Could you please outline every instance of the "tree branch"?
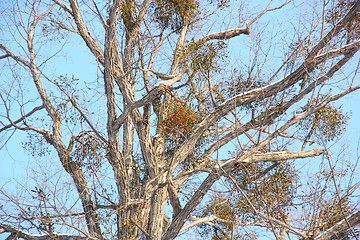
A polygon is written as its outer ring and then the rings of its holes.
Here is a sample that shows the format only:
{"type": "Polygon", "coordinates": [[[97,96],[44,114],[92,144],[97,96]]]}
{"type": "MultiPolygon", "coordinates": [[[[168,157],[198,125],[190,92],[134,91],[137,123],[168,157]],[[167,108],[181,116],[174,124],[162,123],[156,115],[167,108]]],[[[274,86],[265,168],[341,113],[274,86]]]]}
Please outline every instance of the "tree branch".
{"type": "Polygon", "coordinates": [[[79,6],[77,1],[75,0],[69,0],[71,7],[71,13],[70,11],[68,7],[67,7],[59,1],[57,0],[53,0],[72,15],[79,31],[80,36],[81,36],[90,50],[94,55],[99,62],[103,65],[104,63],[104,55],[101,49],[97,44],[95,40],[91,35],[84,22],[81,15],[79,6]]]}
{"type": "Polygon", "coordinates": [[[293,159],[304,158],[316,156],[323,154],[325,151],[322,149],[312,149],[312,150],[297,152],[290,152],[286,151],[280,152],[257,153],[251,154],[248,158],[241,160],[235,162],[242,163],[253,163],[258,162],[279,161],[283,161],[293,159]]]}
{"type": "MultiPolygon", "coordinates": [[[[253,162],[257,160],[265,161],[268,159],[262,154],[258,155],[249,152],[245,154],[238,159],[233,159],[220,166],[215,166],[210,174],[206,178],[179,214],[173,221],[161,239],[173,239],[178,233],[190,214],[202,200],[202,199],[214,183],[223,175],[231,171],[237,162],[242,162],[246,163],[253,162]],[[253,156],[257,156],[257,158],[253,156]]],[[[269,139],[273,139],[278,133],[283,131],[300,120],[319,110],[325,106],[330,102],[338,99],[360,88],[360,85],[344,91],[328,98],[313,108],[301,114],[295,115],[286,123],[260,144],[251,150],[252,152],[257,150],[267,143],[269,139]]],[[[272,159],[276,158],[282,160],[291,159],[297,156],[300,157],[308,157],[312,154],[321,154],[320,150],[311,150],[306,152],[291,154],[285,153],[268,153],[267,158],[272,159]]],[[[302,236],[304,235],[292,227],[291,230],[302,236]]],[[[284,224],[276,219],[270,219],[279,224],[284,224]]],[[[288,229],[290,227],[286,224],[285,224],[288,229]]]]}
{"type": "MultiPolygon", "coordinates": [[[[263,87],[258,88],[235,96],[222,104],[218,107],[201,122],[190,137],[185,141],[175,153],[171,161],[169,169],[170,174],[174,171],[180,162],[188,155],[195,144],[206,130],[210,128],[210,126],[217,122],[224,116],[236,107],[251,103],[255,101],[260,101],[278,93],[279,92],[284,90],[298,82],[315,69],[315,66],[324,58],[320,58],[316,61],[309,59],[305,60],[301,66],[289,75],[283,79],[263,87]]],[[[352,51],[347,54],[332,67],[325,75],[311,83],[308,87],[292,99],[282,106],[284,112],[293,104],[301,99],[318,85],[332,77],[343,65],[345,65],[360,48],[360,44],[355,44],[351,46],[352,51]]],[[[250,122],[233,131],[233,132],[228,134],[236,135],[234,131],[238,131],[241,133],[246,130],[245,125],[249,128],[254,128],[249,125],[250,122]]],[[[270,115],[263,116],[271,123],[273,118],[277,117],[280,113],[275,112],[274,116],[270,115]]],[[[223,137],[224,142],[228,142],[230,140],[223,137]]],[[[355,90],[353,87],[351,91],[355,90]]]]}
{"type": "Polygon", "coordinates": [[[16,55],[12,52],[6,47],[2,44],[0,42],[0,49],[4,50],[6,53],[5,57],[6,56],[8,56],[15,60],[15,61],[20,63],[29,68],[30,68],[30,63],[22,58],[16,55]]]}
{"type": "Polygon", "coordinates": [[[42,106],[38,106],[34,108],[29,112],[24,115],[18,119],[16,120],[11,122],[11,124],[3,125],[5,126],[1,128],[0,131],[1,132],[7,129],[24,120],[28,117],[30,116],[34,113],[42,109],[44,109],[44,105],[40,105],[42,106]]]}
{"type": "Polygon", "coordinates": [[[245,29],[232,29],[220,32],[210,34],[200,39],[199,42],[204,42],[215,39],[220,40],[226,40],[242,34],[250,35],[249,24],[248,26],[247,24],[245,29]]]}
{"type": "MultiPolygon", "coordinates": [[[[220,222],[229,223],[233,223],[233,222],[226,220],[225,220],[214,215],[212,215],[210,216],[201,218],[195,217],[190,217],[189,220],[191,222],[185,225],[181,228],[180,232],[182,232],[195,226],[202,223],[207,224],[217,221],[220,222]]],[[[260,223],[260,221],[257,221],[253,222],[236,222],[236,225],[239,226],[252,226],[259,225],[260,223]]]]}
{"type": "Polygon", "coordinates": [[[181,79],[184,73],[180,73],[176,75],[176,76],[169,80],[160,82],[156,84],[154,88],[150,90],[150,92],[140,99],[137,100],[127,105],[125,109],[120,116],[116,118],[113,122],[113,127],[114,131],[118,130],[124,122],[129,114],[135,109],[143,106],[147,104],[152,102],[156,98],[160,97],[163,92],[181,79]]]}
{"type": "Polygon", "coordinates": [[[360,7],[360,1],[356,1],[352,7],[344,17],[330,30],[326,36],[322,38],[318,44],[312,49],[307,58],[308,59],[309,59],[313,58],[318,55],[322,48],[335,36],[344,28],[355,15],[356,13],[360,7]]]}
{"type": "Polygon", "coordinates": [[[35,234],[30,234],[20,230],[7,224],[1,223],[0,224],[0,234],[6,233],[10,233],[10,236],[7,237],[7,239],[12,239],[23,238],[29,240],[48,240],[52,239],[65,240],[85,240],[90,238],[91,239],[95,239],[88,236],[84,236],[69,234],[54,234],[50,236],[46,234],[41,235],[35,234]]]}
{"type": "Polygon", "coordinates": [[[318,240],[321,240],[332,239],[332,237],[337,235],[338,234],[356,226],[360,225],[360,210],[359,210],[354,213],[350,215],[345,219],[337,223],[332,227],[319,235],[314,239],[318,240]]]}

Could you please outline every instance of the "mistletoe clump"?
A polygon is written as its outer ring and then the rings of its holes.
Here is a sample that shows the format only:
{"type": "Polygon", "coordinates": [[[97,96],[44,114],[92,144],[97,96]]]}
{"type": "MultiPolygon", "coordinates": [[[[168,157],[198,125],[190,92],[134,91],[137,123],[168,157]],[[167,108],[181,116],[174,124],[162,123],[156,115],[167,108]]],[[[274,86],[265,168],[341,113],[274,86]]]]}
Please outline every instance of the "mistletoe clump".
{"type": "Polygon", "coordinates": [[[162,120],[160,124],[161,129],[163,133],[168,144],[169,145],[177,144],[183,141],[192,132],[195,125],[200,122],[200,119],[190,106],[184,102],[180,101],[177,97],[172,97],[167,106],[165,112],[165,116],[162,120]]]}

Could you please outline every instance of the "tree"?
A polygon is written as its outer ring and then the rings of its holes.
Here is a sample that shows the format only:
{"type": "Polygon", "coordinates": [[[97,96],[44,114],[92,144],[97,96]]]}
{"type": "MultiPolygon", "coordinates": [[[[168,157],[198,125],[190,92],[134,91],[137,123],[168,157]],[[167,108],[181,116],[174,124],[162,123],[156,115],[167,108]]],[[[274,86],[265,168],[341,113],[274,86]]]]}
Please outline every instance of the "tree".
{"type": "Polygon", "coordinates": [[[329,239],[356,237],[360,213],[350,198],[357,188],[353,184],[357,164],[350,161],[346,171],[338,171],[330,148],[345,130],[349,114],[343,111],[337,101],[360,88],[357,77],[356,54],[360,47],[356,23],[359,17],[360,1],[348,1],[312,3],[282,2],[254,6],[240,1],[212,0],[142,0],[87,1],[67,0],[13,0],[3,4],[0,46],[3,73],[1,90],[2,108],[0,133],[5,143],[17,134],[27,134],[22,146],[40,163],[31,181],[32,187],[19,184],[20,192],[12,192],[5,183],[1,190],[0,232],[10,234],[9,238],[44,239],[173,239],[183,233],[205,236],[210,239],[255,239],[260,228],[272,232],[275,238],[329,239]],[[76,72],[68,74],[58,61],[74,56],[75,48],[86,48],[94,61],[86,66],[99,74],[92,79],[79,79],[76,72]],[[277,25],[275,20],[270,21],[276,33],[272,37],[265,24],[266,16],[293,11],[292,24],[277,25]],[[311,158],[313,162],[321,162],[316,178],[304,179],[298,166],[303,158],[311,158]],[[61,170],[49,173],[41,168],[47,164],[61,166],[61,170]],[[296,12],[304,9],[312,12],[296,23],[296,12]],[[73,40],[77,46],[66,51],[73,40]]]}

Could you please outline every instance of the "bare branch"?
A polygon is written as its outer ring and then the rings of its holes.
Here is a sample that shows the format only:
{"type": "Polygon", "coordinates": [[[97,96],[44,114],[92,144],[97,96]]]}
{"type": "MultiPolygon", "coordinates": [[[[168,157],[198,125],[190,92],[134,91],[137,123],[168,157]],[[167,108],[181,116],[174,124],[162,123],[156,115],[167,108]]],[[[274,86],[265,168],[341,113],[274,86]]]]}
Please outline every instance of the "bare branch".
{"type": "Polygon", "coordinates": [[[173,208],[173,218],[177,216],[180,213],[182,208],[181,207],[180,201],[175,187],[171,181],[168,185],[168,191],[170,202],[173,208]]]}
{"type": "Polygon", "coordinates": [[[347,230],[350,228],[353,228],[359,225],[360,225],[360,210],[357,211],[350,215],[345,219],[337,223],[332,227],[319,235],[320,236],[315,237],[316,240],[321,240],[332,239],[332,237],[337,235],[338,234],[347,230]]]}
{"type": "Polygon", "coordinates": [[[6,53],[7,54],[3,56],[8,56],[15,60],[15,61],[20,63],[29,68],[30,68],[30,63],[22,58],[18,56],[13,53],[6,47],[2,44],[0,42],[0,49],[4,50],[6,53]]]}
{"type": "Polygon", "coordinates": [[[72,12],[69,11],[68,7],[67,7],[59,1],[57,0],[53,0],[62,7],[72,15],[74,19],[80,34],[84,41],[96,58],[101,64],[104,64],[104,55],[101,49],[97,44],[95,40],[91,35],[84,22],[81,15],[79,6],[77,1],[75,0],[71,0],[69,1],[71,6],[72,12]]]}
{"type": "MultiPolygon", "coordinates": [[[[311,114],[321,109],[331,101],[335,101],[343,96],[360,88],[360,85],[342,92],[327,99],[315,107],[302,114],[295,115],[286,123],[260,144],[253,148],[250,152],[243,155],[238,159],[236,161],[232,160],[228,161],[220,167],[214,167],[212,172],[205,179],[189,201],[188,202],[183,209],[174,220],[165,233],[162,239],[171,239],[175,237],[180,230],[183,225],[187,220],[191,212],[193,212],[197,205],[200,203],[207,192],[216,181],[220,179],[221,176],[230,172],[233,168],[237,162],[251,162],[252,157],[254,152],[266,145],[269,140],[274,138],[278,133],[283,131],[300,120],[305,118],[311,114]]],[[[301,236],[307,236],[295,229],[285,224],[285,226],[301,236]]],[[[285,153],[283,156],[284,157],[284,161],[286,157],[289,159],[293,158],[295,154],[294,155],[285,153]]],[[[310,153],[315,154],[322,154],[321,150],[310,150],[310,153]]],[[[281,225],[285,223],[275,219],[270,219],[281,225]]],[[[308,152],[304,152],[300,154],[305,157],[309,157],[308,152]]],[[[265,160],[262,155],[259,159],[265,160]]],[[[272,157],[276,156],[276,153],[272,156],[272,157]]],[[[280,155],[277,156],[281,158],[280,155]]]]}
{"type": "MultiPolygon", "coordinates": [[[[6,239],[21,238],[22,238],[30,240],[47,240],[51,239],[68,240],[84,240],[89,239],[89,236],[83,236],[68,234],[54,234],[51,236],[47,235],[43,235],[31,234],[27,233],[9,225],[2,223],[0,223],[0,234],[5,233],[10,233],[10,236],[6,239]]],[[[96,239],[91,237],[90,237],[90,239],[96,239]]]]}
{"type": "Polygon", "coordinates": [[[215,33],[213,33],[204,37],[199,40],[199,42],[204,42],[215,39],[220,40],[225,40],[238,36],[242,34],[248,35],[250,34],[249,25],[248,26],[247,24],[246,29],[232,29],[221,32],[215,33]]]}
{"type": "Polygon", "coordinates": [[[67,6],[59,0],[53,0],[53,1],[67,12],[71,14],[72,16],[73,14],[73,12],[71,8],[67,6]]]}
{"type": "Polygon", "coordinates": [[[24,115],[18,119],[14,121],[10,124],[4,125],[5,126],[1,128],[0,131],[1,132],[7,129],[24,120],[28,117],[32,115],[34,113],[42,109],[44,109],[44,105],[39,106],[34,108],[29,112],[24,115]]]}
{"type": "Polygon", "coordinates": [[[142,231],[140,232],[143,232],[144,233],[146,237],[150,238],[150,235],[138,224],[130,217],[130,221],[138,228],[142,231]]]}
{"type": "Polygon", "coordinates": [[[156,84],[154,88],[150,90],[150,92],[140,99],[134,101],[126,106],[125,110],[123,111],[121,115],[114,120],[113,125],[114,131],[118,130],[124,122],[129,114],[135,109],[143,106],[147,104],[152,102],[155,99],[161,96],[163,92],[171,87],[171,86],[182,79],[183,73],[179,73],[174,77],[169,80],[160,82],[156,84]]]}
{"type": "Polygon", "coordinates": [[[221,218],[214,215],[213,215],[206,217],[202,218],[192,217],[189,218],[190,223],[189,223],[185,225],[181,228],[180,232],[182,232],[195,226],[202,223],[209,224],[215,222],[221,222],[235,224],[238,226],[258,226],[260,223],[260,221],[248,222],[235,222],[235,223],[221,218]]]}
{"type": "Polygon", "coordinates": [[[0,59],[3,59],[9,57],[11,56],[8,54],[4,54],[6,55],[2,55],[1,54],[0,59]]]}
{"type": "Polygon", "coordinates": [[[325,151],[322,149],[312,149],[312,150],[297,152],[287,152],[289,151],[281,152],[257,153],[252,154],[247,158],[236,162],[243,163],[253,163],[257,162],[278,161],[284,161],[292,159],[304,158],[316,156],[323,154],[325,151]]]}
{"type": "Polygon", "coordinates": [[[360,1],[356,1],[347,14],[334,26],[332,30],[330,30],[326,36],[322,38],[318,44],[313,48],[309,54],[307,59],[310,59],[318,55],[322,48],[335,36],[347,25],[350,19],[352,19],[360,7],[360,1]]]}
{"type": "MultiPolygon", "coordinates": [[[[301,80],[308,74],[314,70],[316,65],[320,63],[307,58],[300,67],[283,79],[269,85],[240,94],[226,101],[218,107],[200,123],[193,133],[182,145],[174,155],[169,169],[171,173],[175,170],[179,163],[191,152],[190,150],[206,130],[233,109],[239,106],[252,103],[252,102],[262,100],[274,95],[281,91],[282,91],[293,85],[301,80]]],[[[318,85],[332,77],[343,65],[345,65],[360,48],[360,44],[356,44],[352,51],[347,54],[336,64],[321,78],[311,83],[308,87],[295,97],[282,106],[284,111],[288,109],[293,104],[301,99],[318,85]]],[[[267,119],[270,121],[276,116],[266,115],[267,119]]],[[[278,116],[280,113],[274,113],[278,116]]],[[[239,132],[239,129],[234,130],[239,132]]],[[[245,124],[241,127],[244,128],[245,124]]]]}

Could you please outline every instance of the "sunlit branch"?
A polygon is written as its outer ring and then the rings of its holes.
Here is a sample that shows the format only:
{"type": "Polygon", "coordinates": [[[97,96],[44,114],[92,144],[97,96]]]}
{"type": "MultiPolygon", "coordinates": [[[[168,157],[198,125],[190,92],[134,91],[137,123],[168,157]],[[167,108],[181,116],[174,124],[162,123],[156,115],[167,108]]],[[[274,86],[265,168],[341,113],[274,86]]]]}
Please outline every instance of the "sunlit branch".
{"type": "MultiPolygon", "coordinates": [[[[307,139],[297,136],[291,135],[289,135],[285,133],[280,133],[279,136],[286,138],[300,140],[313,143],[317,142],[315,140],[307,139]]],[[[272,131],[267,130],[265,129],[262,128],[258,129],[258,130],[268,134],[272,134],[274,132],[272,131]]]]}
{"type": "Polygon", "coordinates": [[[290,152],[286,151],[282,152],[278,152],[258,153],[254,153],[249,156],[249,157],[239,161],[236,162],[240,163],[253,163],[258,162],[279,161],[284,161],[292,159],[304,158],[316,156],[320,155],[324,153],[324,149],[312,149],[312,150],[297,152],[290,152]]]}
{"type": "Polygon", "coordinates": [[[27,67],[30,68],[30,63],[22,58],[16,55],[6,47],[4,45],[0,43],[0,49],[1,49],[6,52],[6,55],[3,56],[8,56],[15,60],[17,62],[18,62],[27,67]]]}
{"type": "Polygon", "coordinates": [[[72,15],[79,31],[79,33],[89,48],[90,50],[94,55],[97,60],[102,64],[104,64],[104,55],[101,49],[97,44],[95,40],[91,35],[84,22],[81,15],[79,6],[77,1],[75,0],[71,0],[69,1],[71,6],[71,12],[70,12],[68,7],[67,7],[59,1],[57,0],[53,0],[62,7],[72,15]]]}
{"type": "Polygon", "coordinates": [[[360,1],[356,1],[354,4],[345,16],[329,31],[311,51],[306,59],[310,59],[316,57],[320,52],[323,47],[335,36],[347,25],[351,18],[355,15],[358,10],[360,6],[360,1]]]}
{"type": "MultiPolygon", "coordinates": [[[[360,88],[360,85],[355,87],[344,91],[336,95],[329,97],[321,103],[304,113],[295,115],[292,118],[265,140],[263,141],[257,146],[252,149],[250,153],[246,153],[238,159],[228,161],[220,167],[215,167],[211,173],[205,179],[200,186],[187,203],[180,213],[175,219],[164,234],[162,239],[167,239],[167,238],[175,236],[181,228],[187,219],[189,215],[201,201],[207,192],[216,181],[220,179],[221,176],[226,174],[231,171],[237,162],[251,162],[251,155],[256,151],[257,151],[265,145],[272,139],[277,136],[279,132],[282,132],[292,125],[304,118],[317,111],[325,106],[330,102],[338,99],[360,88]]],[[[270,218],[268,220],[274,221],[274,222],[287,228],[297,234],[301,236],[306,237],[306,235],[294,228],[276,219],[270,218]]],[[[284,161],[286,156],[290,159],[297,157],[291,154],[289,156],[287,153],[282,156],[278,155],[284,161]]],[[[306,152],[300,152],[300,156],[309,157],[306,152]]],[[[321,154],[319,150],[310,150],[317,154],[321,154]]],[[[259,213],[261,217],[267,219],[265,215],[259,213]]],[[[257,156],[261,159],[265,160],[263,156],[257,156]]]]}
{"type": "Polygon", "coordinates": [[[199,42],[205,42],[207,41],[216,39],[217,40],[226,40],[242,34],[248,35],[250,34],[249,25],[247,25],[246,29],[232,29],[220,32],[210,34],[200,39],[199,42]]]}
{"type": "MultiPolygon", "coordinates": [[[[174,155],[170,168],[170,172],[173,172],[183,158],[182,154],[189,154],[188,148],[190,148],[200,138],[201,134],[209,128],[213,123],[218,121],[223,116],[238,106],[251,103],[251,102],[261,100],[273,95],[283,90],[299,81],[308,73],[309,68],[314,69],[314,65],[309,62],[305,61],[298,69],[284,79],[264,87],[249,91],[234,97],[230,99],[215,109],[216,110],[212,113],[199,124],[198,128],[194,130],[194,134],[186,141],[174,155]]],[[[223,137],[222,140],[222,144],[217,143],[212,145],[212,147],[205,153],[209,156],[217,149],[231,140],[238,135],[252,128],[255,128],[270,124],[283,112],[290,108],[295,103],[299,101],[315,88],[317,86],[332,77],[342,66],[346,64],[359,49],[360,45],[356,45],[351,53],[349,53],[340,60],[323,76],[313,82],[304,90],[287,102],[283,104],[279,110],[271,114],[261,114],[257,117],[258,121],[251,120],[251,121],[237,128],[223,137]]],[[[277,136],[284,131],[277,131],[276,136],[277,136]]],[[[270,137],[266,142],[270,142],[270,137]]],[[[261,147],[265,146],[261,143],[261,147]]],[[[355,89],[351,88],[353,92],[355,89]]],[[[259,149],[260,145],[256,147],[259,149]]]]}
{"type": "Polygon", "coordinates": [[[71,8],[67,6],[59,0],[53,0],[53,1],[67,12],[71,14],[72,16],[73,14],[73,12],[71,8]]]}
{"type": "Polygon", "coordinates": [[[314,58],[314,61],[316,64],[324,62],[332,58],[338,57],[338,56],[350,54],[357,51],[359,48],[360,44],[360,40],[351,43],[337,49],[332,50],[327,52],[327,53],[321,55],[314,58]]]}
{"type": "Polygon", "coordinates": [[[310,115],[318,111],[324,107],[329,103],[338,99],[350,93],[359,89],[360,89],[360,85],[348,89],[338,94],[331,96],[330,96],[320,103],[314,107],[300,114],[296,114],[283,125],[272,134],[269,136],[255,147],[251,150],[253,151],[257,151],[268,144],[271,140],[278,136],[282,132],[283,132],[291,126],[303,119],[304,119],[310,115]]]}
{"type": "MultiPolygon", "coordinates": [[[[20,238],[22,238],[30,240],[41,240],[49,238],[50,237],[46,234],[41,235],[35,234],[31,234],[27,233],[9,225],[2,223],[0,223],[0,234],[5,233],[10,233],[10,236],[7,237],[7,239],[20,238]]],[[[68,234],[53,234],[53,236],[51,237],[61,240],[79,240],[92,239],[96,239],[89,236],[83,236],[68,234]]]]}
{"type": "Polygon", "coordinates": [[[341,221],[337,223],[332,227],[319,235],[320,236],[315,237],[316,240],[323,240],[330,239],[340,233],[349,229],[349,227],[355,228],[353,227],[360,225],[360,210],[358,210],[347,217],[341,221]]]}
{"type": "Polygon", "coordinates": [[[207,224],[217,222],[219,222],[231,224],[235,224],[238,226],[258,226],[261,222],[262,221],[246,222],[241,222],[237,221],[235,222],[223,219],[214,215],[211,215],[211,216],[200,218],[196,217],[192,217],[188,220],[191,222],[185,225],[181,228],[180,232],[182,232],[195,226],[202,223],[207,224]]]}
{"type": "Polygon", "coordinates": [[[126,107],[120,116],[115,119],[113,123],[113,125],[114,131],[118,130],[124,122],[129,114],[135,109],[143,106],[148,103],[150,103],[155,99],[161,96],[164,91],[169,88],[175,83],[181,80],[183,73],[179,73],[179,74],[169,80],[160,82],[156,84],[154,88],[150,90],[150,92],[140,99],[134,101],[128,105],[126,107]]]}
{"type": "Polygon", "coordinates": [[[40,105],[42,106],[38,106],[34,108],[29,112],[24,115],[18,119],[14,121],[11,122],[11,124],[3,125],[5,126],[1,128],[0,131],[1,132],[13,126],[22,121],[23,121],[34,113],[42,109],[44,109],[44,105],[40,105]]]}

